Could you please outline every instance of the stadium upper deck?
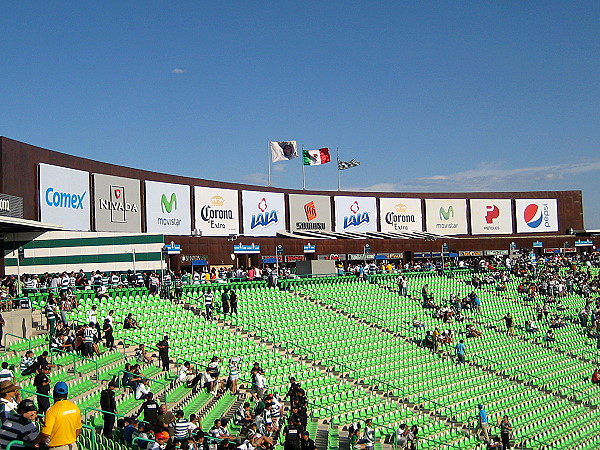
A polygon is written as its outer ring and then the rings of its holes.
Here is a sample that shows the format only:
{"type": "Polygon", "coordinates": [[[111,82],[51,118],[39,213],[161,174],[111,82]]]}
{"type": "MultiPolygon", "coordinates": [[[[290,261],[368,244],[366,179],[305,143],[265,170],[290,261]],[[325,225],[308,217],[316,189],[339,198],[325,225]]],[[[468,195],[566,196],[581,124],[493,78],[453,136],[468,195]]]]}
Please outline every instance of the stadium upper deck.
{"type": "Polygon", "coordinates": [[[0,137],[0,230],[3,234],[4,266],[17,266],[17,248],[22,245],[26,251],[20,263],[23,267],[57,263],[55,253],[71,265],[97,264],[95,268],[112,271],[116,262],[135,262],[154,268],[161,267],[161,245],[173,243],[180,246],[181,252],[168,257],[172,269],[198,264],[246,266],[260,264],[265,257],[279,257],[283,263],[306,259],[333,259],[361,261],[373,259],[408,260],[420,257],[439,257],[443,247],[447,255],[466,256],[485,251],[508,253],[510,248],[537,248],[538,252],[572,252],[591,249],[594,241],[577,239],[566,231],[583,229],[582,191],[438,193],[409,193],[294,190],[220,182],[145,171],[72,156],[0,137]],[[93,254],[72,250],[79,247],[96,248],[93,254]]]}

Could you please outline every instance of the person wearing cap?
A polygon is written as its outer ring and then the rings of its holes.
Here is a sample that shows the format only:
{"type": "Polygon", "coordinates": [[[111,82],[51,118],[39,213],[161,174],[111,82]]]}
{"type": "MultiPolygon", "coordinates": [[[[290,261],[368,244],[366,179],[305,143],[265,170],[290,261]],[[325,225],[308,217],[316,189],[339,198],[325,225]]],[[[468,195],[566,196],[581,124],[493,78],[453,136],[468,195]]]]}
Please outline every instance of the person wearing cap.
{"type": "Polygon", "coordinates": [[[478,407],[479,410],[478,415],[478,423],[476,431],[481,430],[483,437],[486,442],[490,441],[488,426],[488,422],[487,413],[482,404],[479,404],[478,407]]]}
{"type": "Polygon", "coordinates": [[[115,414],[118,413],[117,408],[115,395],[114,391],[118,384],[112,379],[108,384],[107,388],[101,392],[100,401],[100,407],[103,412],[103,435],[108,438],[112,437],[112,433],[114,426],[116,417],[115,414]]]}
{"type": "MultiPolygon", "coordinates": [[[[3,423],[0,429],[0,448],[5,449],[10,441],[19,440],[28,443],[34,443],[39,433],[36,426],[35,421],[37,417],[37,410],[35,405],[32,400],[27,399],[20,402],[16,408],[17,415],[9,418],[3,423]]],[[[17,444],[13,444],[11,448],[17,450],[25,449],[27,447],[17,444]]]]}
{"type": "Polygon", "coordinates": [[[54,404],[47,410],[45,418],[45,423],[35,443],[47,441],[49,447],[59,450],[77,450],[78,448],[76,441],[81,432],[82,424],[80,410],[74,403],[68,400],[68,385],[62,381],[55,384],[53,391],[54,404]]]}
{"type": "Polygon", "coordinates": [[[14,384],[10,381],[6,380],[0,383],[0,419],[3,421],[12,415],[14,415],[14,411],[16,411],[18,404],[21,400],[19,390],[21,387],[14,384]]]}
{"type": "Polygon", "coordinates": [[[302,431],[301,434],[301,449],[304,450],[317,450],[317,449],[313,440],[311,439],[308,431],[302,431]]]}
{"type": "Polygon", "coordinates": [[[166,431],[162,431],[155,434],[155,443],[150,445],[147,450],[161,450],[165,448],[170,437],[169,433],[166,431]]]}

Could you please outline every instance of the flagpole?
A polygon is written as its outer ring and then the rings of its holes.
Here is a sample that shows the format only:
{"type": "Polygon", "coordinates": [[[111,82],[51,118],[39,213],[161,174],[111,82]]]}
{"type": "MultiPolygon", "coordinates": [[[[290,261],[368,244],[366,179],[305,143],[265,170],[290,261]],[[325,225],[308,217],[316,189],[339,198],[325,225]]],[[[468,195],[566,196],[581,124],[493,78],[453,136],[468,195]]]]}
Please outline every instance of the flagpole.
{"type": "Polygon", "coordinates": [[[305,176],[304,157],[304,148],[302,144],[302,152],[300,156],[301,156],[302,162],[301,160],[302,168],[302,178],[303,190],[307,189],[306,188],[305,183],[305,176]]]}
{"type": "Polygon", "coordinates": [[[268,167],[268,185],[270,188],[271,184],[271,159],[269,153],[270,147],[270,143],[271,142],[267,141],[267,149],[268,167]]]}
{"type": "Polygon", "coordinates": [[[337,171],[338,185],[337,190],[340,191],[340,178],[339,159],[339,147],[336,147],[336,156],[337,162],[336,160],[337,166],[337,171]]]}

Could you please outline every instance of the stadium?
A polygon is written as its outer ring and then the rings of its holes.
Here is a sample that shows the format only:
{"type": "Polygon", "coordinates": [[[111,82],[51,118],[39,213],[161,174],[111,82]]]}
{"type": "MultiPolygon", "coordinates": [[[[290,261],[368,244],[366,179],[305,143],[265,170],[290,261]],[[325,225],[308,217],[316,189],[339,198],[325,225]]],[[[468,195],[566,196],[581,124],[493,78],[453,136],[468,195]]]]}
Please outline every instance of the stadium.
{"type": "Polygon", "coordinates": [[[3,249],[3,361],[22,397],[43,403],[51,391],[40,391],[22,361],[47,351],[52,385],[67,383],[69,395],[81,412],[83,427],[77,443],[84,449],[152,448],[155,442],[168,448],[311,448],[293,437],[297,429],[321,450],[357,448],[482,449],[490,448],[593,449],[600,447],[598,379],[594,381],[600,343],[598,308],[599,267],[593,233],[584,231],[582,191],[412,193],[291,190],[196,179],[97,162],[1,137],[0,219],[3,249]],[[152,396],[137,393],[144,385],[167,410],[158,420],[145,409],[152,396]],[[178,434],[192,414],[199,419],[199,432],[178,434]],[[114,412],[101,407],[105,390],[116,393],[114,412]],[[124,436],[134,417],[140,421],[135,438],[124,436]],[[243,417],[244,403],[250,402],[249,417],[243,417]],[[167,443],[158,436],[168,430],[167,443]],[[216,422],[228,423],[224,432],[216,422]]]}

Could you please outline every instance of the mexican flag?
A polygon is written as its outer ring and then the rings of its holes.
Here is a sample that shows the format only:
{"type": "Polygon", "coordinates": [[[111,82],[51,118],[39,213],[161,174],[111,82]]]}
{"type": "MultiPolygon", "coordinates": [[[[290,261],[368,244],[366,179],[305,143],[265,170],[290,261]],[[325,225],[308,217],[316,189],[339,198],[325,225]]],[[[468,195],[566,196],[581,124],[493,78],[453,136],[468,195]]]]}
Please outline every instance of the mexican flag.
{"type": "Polygon", "coordinates": [[[327,163],[331,161],[328,148],[322,148],[317,150],[303,150],[303,164],[312,166],[315,165],[319,165],[327,163]]]}

